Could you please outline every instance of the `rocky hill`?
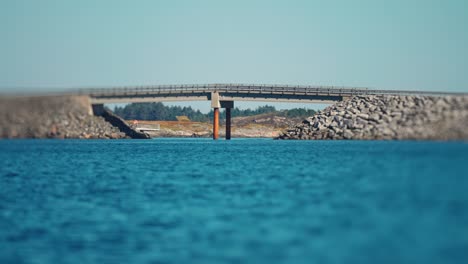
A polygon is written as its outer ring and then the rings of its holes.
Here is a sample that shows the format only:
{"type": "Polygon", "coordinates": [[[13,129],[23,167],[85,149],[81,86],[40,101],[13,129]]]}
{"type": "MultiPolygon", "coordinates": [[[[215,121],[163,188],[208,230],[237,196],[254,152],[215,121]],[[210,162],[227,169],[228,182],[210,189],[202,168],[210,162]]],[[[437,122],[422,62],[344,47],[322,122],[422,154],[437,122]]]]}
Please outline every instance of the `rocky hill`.
{"type": "Polygon", "coordinates": [[[299,124],[290,128],[279,136],[278,139],[352,139],[371,140],[375,139],[444,140],[468,140],[468,97],[457,96],[435,97],[409,96],[357,96],[348,100],[334,104],[299,124]]]}

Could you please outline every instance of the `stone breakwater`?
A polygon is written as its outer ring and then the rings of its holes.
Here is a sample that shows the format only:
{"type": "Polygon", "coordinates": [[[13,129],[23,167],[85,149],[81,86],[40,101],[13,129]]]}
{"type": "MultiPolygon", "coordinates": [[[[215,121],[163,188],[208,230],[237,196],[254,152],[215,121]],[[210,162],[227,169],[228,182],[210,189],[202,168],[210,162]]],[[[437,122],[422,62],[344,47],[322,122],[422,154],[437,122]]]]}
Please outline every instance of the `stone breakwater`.
{"type": "Polygon", "coordinates": [[[281,134],[277,139],[299,139],[306,140],[339,139],[378,140],[468,140],[468,97],[462,96],[429,97],[421,96],[357,96],[332,105],[312,116],[281,134]]]}
{"type": "Polygon", "coordinates": [[[73,96],[39,96],[37,97],[20,97],[0,98],[0,138],[71,138],[94,139],[112,139],[127,138],[127,135],[119,130],[118,128],[113,126],[102,117],[92,115],[92,112],[87,97],[73,96]]]}

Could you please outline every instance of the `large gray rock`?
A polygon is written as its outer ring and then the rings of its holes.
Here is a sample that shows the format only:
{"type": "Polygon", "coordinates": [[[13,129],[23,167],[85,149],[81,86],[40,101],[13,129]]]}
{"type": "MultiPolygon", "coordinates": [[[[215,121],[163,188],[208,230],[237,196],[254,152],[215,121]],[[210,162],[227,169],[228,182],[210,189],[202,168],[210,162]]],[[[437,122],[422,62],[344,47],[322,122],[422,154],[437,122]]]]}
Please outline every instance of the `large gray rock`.
{"type": "Polygon", "coordinates": [[[350,130],[344,130],[343,133],[343,138],[348,139],[352,139],[354,135],[350,130]]]}
{"type": "Polygon", "coordinates": [[[368,120],[369,120],[377,122],[380,120],[380,114],[378,113],[373,113],[369,116],[368,120]]]}
{"type": "Polygon", "coordinates": [[[357,114],[356,116],[363,119],[368,120],[369,119],[369,115],[368,114],[364,114],[360,113],[362,114],[357,114]]]}

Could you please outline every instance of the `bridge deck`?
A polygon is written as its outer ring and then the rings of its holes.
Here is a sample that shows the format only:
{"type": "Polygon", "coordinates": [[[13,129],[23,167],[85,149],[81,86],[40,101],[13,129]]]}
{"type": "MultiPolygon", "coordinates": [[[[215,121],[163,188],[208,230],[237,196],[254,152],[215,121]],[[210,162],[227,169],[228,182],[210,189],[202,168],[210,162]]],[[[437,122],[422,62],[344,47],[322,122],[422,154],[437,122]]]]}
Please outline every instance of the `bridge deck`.
{"type": "Polygon", "coordinates": [[[187,101],[210,100],[212,92],[218,92],[221,100],[247,101],[247,100],[270,101],[305,102],[328,102],[339,101],[346,97],[357,95],[422,95],[431,96],[454,95],[465,95],[467,94],[440,92],[420,91],[388,90],[379,90],[364,88],[359,88],[324,86],[301,86],[279,85],[233,84],[207,84],[203,85],[168,85],[107,88],[83,89],[78,91],[77,94],[89,95],[94,103],[130,102],[161,101],[187,101]]]}

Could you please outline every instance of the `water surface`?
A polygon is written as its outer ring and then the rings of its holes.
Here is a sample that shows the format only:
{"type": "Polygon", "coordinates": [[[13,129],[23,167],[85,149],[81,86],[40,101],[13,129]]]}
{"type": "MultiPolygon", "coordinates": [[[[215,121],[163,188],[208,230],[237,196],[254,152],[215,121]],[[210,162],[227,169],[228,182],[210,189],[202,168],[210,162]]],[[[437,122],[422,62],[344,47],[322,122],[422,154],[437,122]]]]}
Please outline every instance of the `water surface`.
{"type": "Polygon", "coordinates": [[[463,263],[468,261],[468,144],[433,142],[288,141],[252,139],[213,142],[207,139],[158,139],[149,141],[127,140],[114,141],[96,140],[0,140],[0,263],[463,263]]]}

